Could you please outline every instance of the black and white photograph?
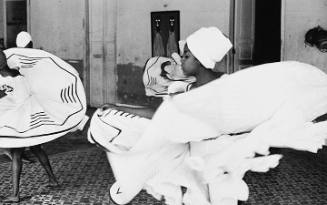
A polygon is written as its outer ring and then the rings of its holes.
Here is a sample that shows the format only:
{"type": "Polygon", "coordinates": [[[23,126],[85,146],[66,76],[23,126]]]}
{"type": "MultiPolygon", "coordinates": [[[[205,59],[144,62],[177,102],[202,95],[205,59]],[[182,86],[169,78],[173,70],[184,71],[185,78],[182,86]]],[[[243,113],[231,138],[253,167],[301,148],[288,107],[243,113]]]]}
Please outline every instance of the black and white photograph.
{"type": "Polygon", "coordinates": [[[0,205],[252,205],[327,205],[327,0],[0,0],[0,205]]]}

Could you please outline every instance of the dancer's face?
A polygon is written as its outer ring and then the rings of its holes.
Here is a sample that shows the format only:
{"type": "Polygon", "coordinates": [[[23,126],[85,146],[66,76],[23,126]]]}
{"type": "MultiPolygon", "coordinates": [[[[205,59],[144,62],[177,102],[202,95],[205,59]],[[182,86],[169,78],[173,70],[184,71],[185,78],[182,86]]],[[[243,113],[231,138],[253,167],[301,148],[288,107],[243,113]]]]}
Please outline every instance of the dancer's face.
{"type": "Polygon", "coordinates": [[[200,68],[200,63],[195,57],[189,49],[187,45],[187,43],[184,47],[184,50],[181,61],[182,63],[182,69],[185,75],[188,76],[195,76],[200,68]]]}

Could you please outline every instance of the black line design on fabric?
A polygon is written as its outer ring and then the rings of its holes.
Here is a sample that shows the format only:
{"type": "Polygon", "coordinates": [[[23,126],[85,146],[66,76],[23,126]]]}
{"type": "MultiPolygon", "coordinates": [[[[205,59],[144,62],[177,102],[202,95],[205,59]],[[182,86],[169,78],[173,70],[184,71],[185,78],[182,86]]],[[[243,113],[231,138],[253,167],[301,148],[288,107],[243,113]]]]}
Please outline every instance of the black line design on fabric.
{"type": "Polygon", "coordinates": [[[62,102],[64,102],[63,95],[63,90],[62,88],[60,95],[62,102]]]}
{"type": "Polygon", "coordinates": [[[23,61],[19,62],[22,64],[29,65],[34,65],[38,62],[37,61],[31,62],[21,62],[23,61]]]}
{"type": "MultiPolygon", "coordinates": [[[[47,136],[52,135],[68,132],[70,130],[71,130],[79,125],[82,121],[82,120],[80,121],[76,124],[70,127],[69,128],[54,132],[45,134],[34,135],[30,136],[23,137],[11,136],[0,136],[0,138],[4,138],[3,139],[7,138],[11,139],[9,138],[14,138],[18,139],[18,138],[22,139],[35,138],[47,136]]],[[[39,126],[31,128],[29,130],[39,127],[39,126]]],[[[12,129],[14,130],[16,129],[9,127],[7,127],[12,129]]]]}
{"type": "Polygon", "coordinates": [[[64,88],[64,95],[63,96],[66,103],[68,103],[67,95],[66,91],[67,93],[67,88],[64,88]]]}
{"type": "Polygon", "coordinates": [[[33,123],[39,120],[47,120],[51,118],[48,116],[40,116],[40,117],[33,119],[31,119],[30,123],[33,123]]]}
{"type": "Polygon", "coordinates": [[[40,112],[36,112],[38,113],[31,114],[31,117],[34,117],[40,114],[46,113],[42,111],[40,112]]]}
{"type": "Polygon", "coordinates": [[[71,86],[68,86],[67,91],[67,95],[71,103],[72,102],[73,102],[70,95],[71,95],[70,92],[71,88],[70,90],[71,86]]]}
{"type": "MultiPolygon", "coordinates": [[[[24,57],[26,58],[22,57],[17,58],[22,61],[37,61],[35,62],[39,61],[39,56],[38,58],[28,57],[24,57]]],[[[9,59],[8,57],[7,59],[9,59]]]]}
{"type": "Polygon", "coordinates": [[[45,116],[48,115],[44,112],[42,112],[36,115],[32,115],[34,116],[31,115],[31,120],[32,119],[39,117],[45,116]]]}
{"type": "Polygon", "coordinates": [[[118,134],[112,138],[109,142],[111,143],[121,134],[122,130],[119,128],[111,124],[104,121],[100,118],[100,115],[97,115],[100,120],[101,121],[111,127],[117,130],[118,132],[118,134]]]}
{"type": "Polygon", "coordinates": [[[56,121],[50,120],[40,120],[42,121],[38,121],[30,125],[30,127],[34,127],[36,125],[40,125],[38,124],[43,123],[42,125],[55,125],[50,123],[54,123],[56,121]]]}
{"type": "MultiPolygon", "coordinates": [[[[146,73],[148,77],[148,79],[150,79],[149,70],[159,59],[161,57],[157,57],[157,58],[153,64],[151,64],[147,70],[147,73],[146,73]]],[[[147,85],[148,86],[151,82],[150,80],[147,85]]]]}
{"type": "MultiPolygon", "coordinates": [[[[77,86],[78,80],[77,76],[68,70],[62,67],[51,57],[30,57],[19,54],[14,53],[7,57],[7,62],[12,56],[17,56],[22,58],[39,60],[44,59],[48,59],[52,61],[58,68],[71,75],[74,79],[73,84],[75,85],[75,89],[74,92],[80,106],[80,108],[66,117],[61,124],[53,124],[61,127],[65,125],[69,118],[83,111],[84,107],[78,94],[77,93],[77,86]]],[[[46,136],[50,135],[57,134],[64,132],[66,132],[71,129],[72,129],[77,126],[83,120],[80,120],[77,125],[72,126],[69,128],[54,132],[45,134],[36,135],[23,137],[21,135],[20,137],[14,136],[0,136],[0,138],[33,138],[42,136],[46,136]]],[[[36,128],[40,127],[41,125],[31,128],[21,131],[20,131],[13,127],[7,125],[1,126],[6,128],[11,129],[18,133],[24,133],[36,128]]]]}
{"type": "Polygon", "coordinates": [[[73,90],[74,92],[74,84],[71,84],[72,90],[72,94],[71,95],[74,103],[76,103],[76,99],[75,98],[73,90]]]}
{"type": "Polygon", "coordinates": [[[131,118],[136,116],[130,113],[127,113],[126,117],[130,117],[131,118]]]}
{"type": "Polygon", "coordinates": [[[90,136],[93,142],[95,142],[96,145],[101,148],[107,152],[112,152],[109,150],[98,142],[99,141],[96,141],[91,132],[90,135],[90,136]]]}

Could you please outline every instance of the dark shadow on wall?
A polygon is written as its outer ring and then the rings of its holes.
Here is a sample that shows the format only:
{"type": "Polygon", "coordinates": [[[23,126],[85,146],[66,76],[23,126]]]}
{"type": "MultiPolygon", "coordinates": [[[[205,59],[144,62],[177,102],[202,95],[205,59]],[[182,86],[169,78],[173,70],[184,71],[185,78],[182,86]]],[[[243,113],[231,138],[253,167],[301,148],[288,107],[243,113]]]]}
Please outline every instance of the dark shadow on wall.
{"type": "Polygon", "coordinates": [[[117,91],[119,102],[128,104],[139,105],[143,105],[152,107],[156,107],[162,102],[161,98],[151,97],[146,96],[142,78],[143,74],[143,67],[136,66],[131,63],[127,64],[118,64],[117,67],[118,82],[117,91]]]}
{"type": "Polygon", "coordinates": [[[255,65],[266,63],[275,62],[280,61],[281,49],[281,0],[266,1],[258,0],[255,4],[255,35],[254,52],[253,61],[255,65]]]}

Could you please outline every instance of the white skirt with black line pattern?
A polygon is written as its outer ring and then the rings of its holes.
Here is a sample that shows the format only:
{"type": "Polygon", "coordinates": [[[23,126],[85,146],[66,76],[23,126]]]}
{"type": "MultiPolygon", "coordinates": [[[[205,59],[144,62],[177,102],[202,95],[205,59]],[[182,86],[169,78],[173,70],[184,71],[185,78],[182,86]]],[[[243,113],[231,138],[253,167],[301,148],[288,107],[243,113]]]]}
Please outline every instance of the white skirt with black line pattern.
{"type": "Polygon", "coordinates": [[[86,100],[84,88],[77,72],[73,67],[61,59],[45,51],[37,49],[19,48],[13,48],[3,51],[6,54],[8,66],[12,69],[18,69],[21,75],[16,77],[6,77],[0,76],[0,89],[7,94],[0,99],[0,148],[23,147],[32,146],[50,141],[78,128],[83,127],[87,118],[85,114],[86,110],[86,100]]]}

